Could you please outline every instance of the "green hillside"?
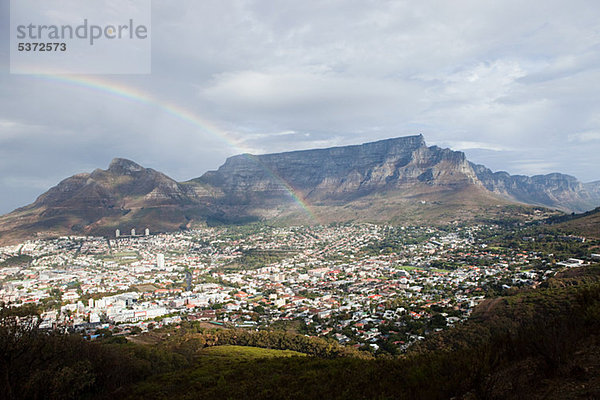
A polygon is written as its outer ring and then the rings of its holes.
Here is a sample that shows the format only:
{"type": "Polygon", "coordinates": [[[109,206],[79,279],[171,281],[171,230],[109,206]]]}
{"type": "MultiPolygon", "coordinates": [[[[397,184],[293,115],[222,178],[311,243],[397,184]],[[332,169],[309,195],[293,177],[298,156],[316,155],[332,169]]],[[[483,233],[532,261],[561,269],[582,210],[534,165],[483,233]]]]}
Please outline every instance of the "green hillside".
{"type": "Polygon", "coordinates": [[[561,222],[556,225],[557,228],[567,233],[582,235],[588,237],[600,239],[600,207],[593,210],[582,214],[565,217],[565,221],[561,222]]]}
{"type": "Polygon", "coordinates": [[[200,352],[200,355],[210,360],[218,357],[223,358],[242,360],[247,360],[267,358],[288,357],[305,357],[305,354],[290,350],[283,350],[267,349],[248,346],[222,345],[224,346],[207,347],[200,352]]]}

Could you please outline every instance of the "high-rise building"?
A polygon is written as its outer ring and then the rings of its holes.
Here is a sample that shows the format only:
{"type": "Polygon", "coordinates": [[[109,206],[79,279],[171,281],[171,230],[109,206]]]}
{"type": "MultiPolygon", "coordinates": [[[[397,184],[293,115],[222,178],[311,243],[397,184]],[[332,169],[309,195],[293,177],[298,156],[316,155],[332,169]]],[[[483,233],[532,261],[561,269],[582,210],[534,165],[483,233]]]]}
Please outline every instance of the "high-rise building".
{"type": "Polygon", "coordinates": [[[149,236],[150,235],[150,231],[149,228],[146,228],[145,231],[145,236],[149,236]]]}
{"type": "Polygon", "coordinates": [[[115,232],[115,236],[116,238],[120,237],[120,230],[118,229],[117,228],[115,232]]]}
{"type": "Polygon", "coordinates": [[[100,318],[98,314],[93,312],[94,313],[90,313],[90,315],[89,319],[90,323],[98,323],[100,322],[100,318]]]}
{"type": "Polygon", "coordinates": [[[135,236],[136,233],[135,228],[132,228],[131,231],[131,236],[135,236]]]}
{"type": "Polygon", "coordinates": [[[156,263],[157,267],[162,269],[163,268],[165,267],[165,263],[164,254],[160,253],[158,253],[156,257],[156,263]]]}

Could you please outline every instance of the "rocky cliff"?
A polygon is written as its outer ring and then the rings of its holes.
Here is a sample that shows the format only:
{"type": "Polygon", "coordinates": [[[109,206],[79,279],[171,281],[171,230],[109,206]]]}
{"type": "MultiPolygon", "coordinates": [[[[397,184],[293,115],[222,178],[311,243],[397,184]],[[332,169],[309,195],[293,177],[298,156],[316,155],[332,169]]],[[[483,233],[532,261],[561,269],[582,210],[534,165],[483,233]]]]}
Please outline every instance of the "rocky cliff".
{"type": "Polygon", "coordinates": [[[593,182],[589,182],[584,184],[584,187],[589,194],[594,198],[596,199],[600,199],[600,181],[595,181],[593,182]]]}
{"type": "Polygon", "coordinates": [[[600,193],[595,193],[579,181],[575,177],[558,173],[553,173],[545,175],[526,176],[520,175],[511,175],[503,171],[494,173],[483,165],[471,164],[481,184],[490,191],[509,199],[524,203],[541,205],[558,209],[568,212],[581,212],[589,210],[600,204],[600,193]]]}
{"type": "Polygon", "coordinates": [[[305,199],[315,202],[339,201],[350,200],[377,192],[407,189],[415,185],[425,184],[457,187],[477,183],[477,178],[463,153],[435,147],[427,147],[422,135],[380,141],[359,145],[253,156],[246,154],[231,157],[216,171],[209,172],[194,181],[219,188],[230,203],[248,203],[259,199],[263,200],[286,199],[293,192],[305,199]]]}
{"type": "Polygon", "coordinates": [[[275,218],[285,222],[304,223],[307,215],[311,222],[359,221],[404,222],[436,222],[465,220],[477,214],[494,213],[501,207],[516,203],[539,205],[570,211],[584,211],[600,205],[600,185],[596,183],[583,185],[576,178],[558,173],[529,177],[491,171],[483,166],[470,163],[462,152],[426,145],[422,135],[383,140],[359,145],[261,155],[244,154],[231,157],[218,169],[186,182],[178,182],[161,173],[124,159],[114,159],[106,170],[99,169],[67,178],[41,196],[32,204],[0,217],[0,241],[15,240],[35,234],[47,235],[64,234],[111,234],[117,227],[126,232],[132,227],[150,227],[152,231],[176,229],[206,223],[236,223],[275,218]]]}

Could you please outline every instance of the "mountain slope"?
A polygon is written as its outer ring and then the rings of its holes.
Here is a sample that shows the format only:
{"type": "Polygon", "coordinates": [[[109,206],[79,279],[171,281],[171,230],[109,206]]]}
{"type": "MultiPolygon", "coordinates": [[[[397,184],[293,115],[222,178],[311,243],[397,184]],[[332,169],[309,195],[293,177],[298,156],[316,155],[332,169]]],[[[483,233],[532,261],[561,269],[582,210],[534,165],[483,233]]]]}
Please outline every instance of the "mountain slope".
{"type": "Polygon", "coordinates": [[[600,207],[582,214],[574,215],[564,217],[565,221],[557,223],[555,227],[566,233],[571,234],[584,236],[590,238],[600,239],[600,207]]]}
{"type": "Polygon", "coordinates": [[[583,184],[574,177],[567,175],[556,173],[544,175],[538,175],[530,177],[521,175],[511,175],[505,172],[493,172],[482,165],[471,164],[481,183],[490,191],[506,198],[529,204],[534,204],[552,207],[568,212],[573,211],[580,212],[588,210],[600,204],[600,191],[597,193],[588,189],[593,186],[583,184]]]}
{"type": "Polygon", "coordinates": [[[589,182],[584,184],[584,187],[589,194],[593,197],[597,199],[600,199],[600,181],[595,181],[593,182],[589,182]]]}
{"type": "Polygon", "coordinates": [[[426,146],[423,137],[420,135],[374,142],[361,145],[253,156],[248,154],[231,157],[216,171],[207,173],[196,181],[221,188],[231,202],[248,202],[256,199],[287,198],[292,190],[301,197],[317,203],[339,200],[343,202],[379,191],[388,191],[420,183],[443,185],[463,185],[475,183],[476,178],[463,153],[426,146]]]}
{"type": "Polygon", "coordinates": [[[421,135],[377,141],[359,145],[261,155],[244,154],[231,157],[218,169],[186,182],[178,182],[161,173],[124,159],[113,159],[108,169],[79,174],[66,179],[42,195],[32,204],[0,217],[0,242],[14,241],[34,235],[93,234],[112,235],[117,227],[123,232],[148,227],[153,231],[173,230],[205,223],[238,223],[261,220],[272,220],[282,223],[324,223],[344,221],[365,221],[411,223],[440,223],[473,219],[478,217],[514,214],[514,208],[505,208],[514,203],[541,205],[571,211],[590,209],[600,204],[600,191],[595,183],[583,185],[573,177],[557,174],[530,177],[510,175],[504,172],[493,172],[483,166],[470,163],[464,153],[427,145],[421,135]]]}
{"type": "Polygon", "coordinates": [[[119,226],[123,232],[135,227],[140,229],[151,225],[155,230],[178,229],[180,224],[185,220],[184,211],[193,201],[186,193],[186,189],[174,180],[161,173],[151,169],[146,169],[131,161],[117,158],[113,160],[107,170],[98,169],[90,173],[78,174],[64,180],[39,197],[35,202],[0,218],[0,239],[28,237],[36,233],[46,236],[65,234],[110,234],[119,226]]]}

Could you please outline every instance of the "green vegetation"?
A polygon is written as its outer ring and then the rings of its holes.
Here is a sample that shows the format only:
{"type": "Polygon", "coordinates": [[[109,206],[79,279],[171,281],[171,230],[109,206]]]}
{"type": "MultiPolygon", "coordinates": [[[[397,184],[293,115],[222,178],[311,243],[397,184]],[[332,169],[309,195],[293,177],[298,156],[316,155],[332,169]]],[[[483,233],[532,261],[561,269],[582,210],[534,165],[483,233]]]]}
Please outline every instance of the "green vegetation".
{"type": "Polygon", "coordinates": [[[359,358],[364,358],[369,356],[352,348],[344,347],[333,341],[284,331],[270,331],[264,330],[254,331],[239,329],[206,329],[202,323],[196,322],[181,323],[179,329],[165,328],[160,334],[159,342],[161,347],[169,351],[178,353],[192,360],[199,356],[206,347],[229,345],[258,347],[268,349],[289,350],[321,358],[354,357],[359,358]]]}
{"type": "Polygon", "coordinates": [[[18,255],[9,258],[0,263],[0,267],[9,267],[26,265],[30,263],[33,259],[34,258],[28,255],[18,255]]]}
{"type": "Polygon", "coordinates": [[[455,262],[449,261],[444,260],[444,261],[439,260],[435,260],[430,263],[430,265],[431,269],[437,272],[447,272],[453,270],[454,270],[460,267],[460,264],[455,262]]]}
{"type": "Polygon", "coordinates": [[[129,344],[112,344],[108,341],[91,343],[76,335],[67,335],[42,331],[38,329],[39,324],[38,311],[31,306],[17,308],[0,308],[0,373],[2,377],[0,391],[4,399],[59,399],[100,398],[102,393],[115,393],[132,383],[154,374],[175,370],[186,366],[186,359],[175,353],[168,353],[152,347],[129,344]]]}
{"type": "Polygon", "coordinates": [[[364,247],[362,251],[369,255],[387,254],[396,253],[405,250],[406,246],[409,245],[421,243],[430,239],[434,234],[425,230],[416,228],[406,229],[395,227],[388,227],[383,240],[375,241],[364,247]]]}
{"type": "Polygon", "coordinates": [[[283,250],[247,250],[240,258],[236,259],[233,263],[229,264],[224,267],[225,270],[231,270],[240,269],[249,270],[261,268],[280,261],[288,257],[292,254],[290,251],[283,250]]]}
{"type": "MultiPolygon", "coordinates": [[[[508,252],[521,251],[528,251],[548,255],[542,259],[547,262],[559,261],[574,257],[577,258],[587,258],[590,253],[595,252],[600,244],[600,239],[588,238],[584,241],[577,236],[569,236],[557,226],[543,224],[525,227],[518,230],[502,230],[495,232],[485,232],[480,235],[480,240],[483,240],[490,245],[488,249],[508,252]]],[[[576,235],[581,233],[575,231],[576,235]]]]}
{"type": "MultiPolygon", "coordinates": [[[[600,207],[582,214],[570,216],[556,226],[557,229],[566,234],[584,235],[593,238],[600,239],[600,207]]],[[[555,223],[560,221],[551,221],[555,223]]]]}
{"type": "Polygon", "coordinates": [[[248,360],[262,358],[291,357],[305,357],[305,354],[290,350],[281,350],[267,349],[255,347],[231,345],[224,345],[220,346],[208,347],[199,352],[199,356],[204,357],[221,357],[228,358],[231,360],[248,360]]]}
{"type": "Polygon", "coordinates": [[[417,267],[413,266],[396,266],[395,268],[402,270],[410,271],[422,269],[422,268],[417,267]]]}

